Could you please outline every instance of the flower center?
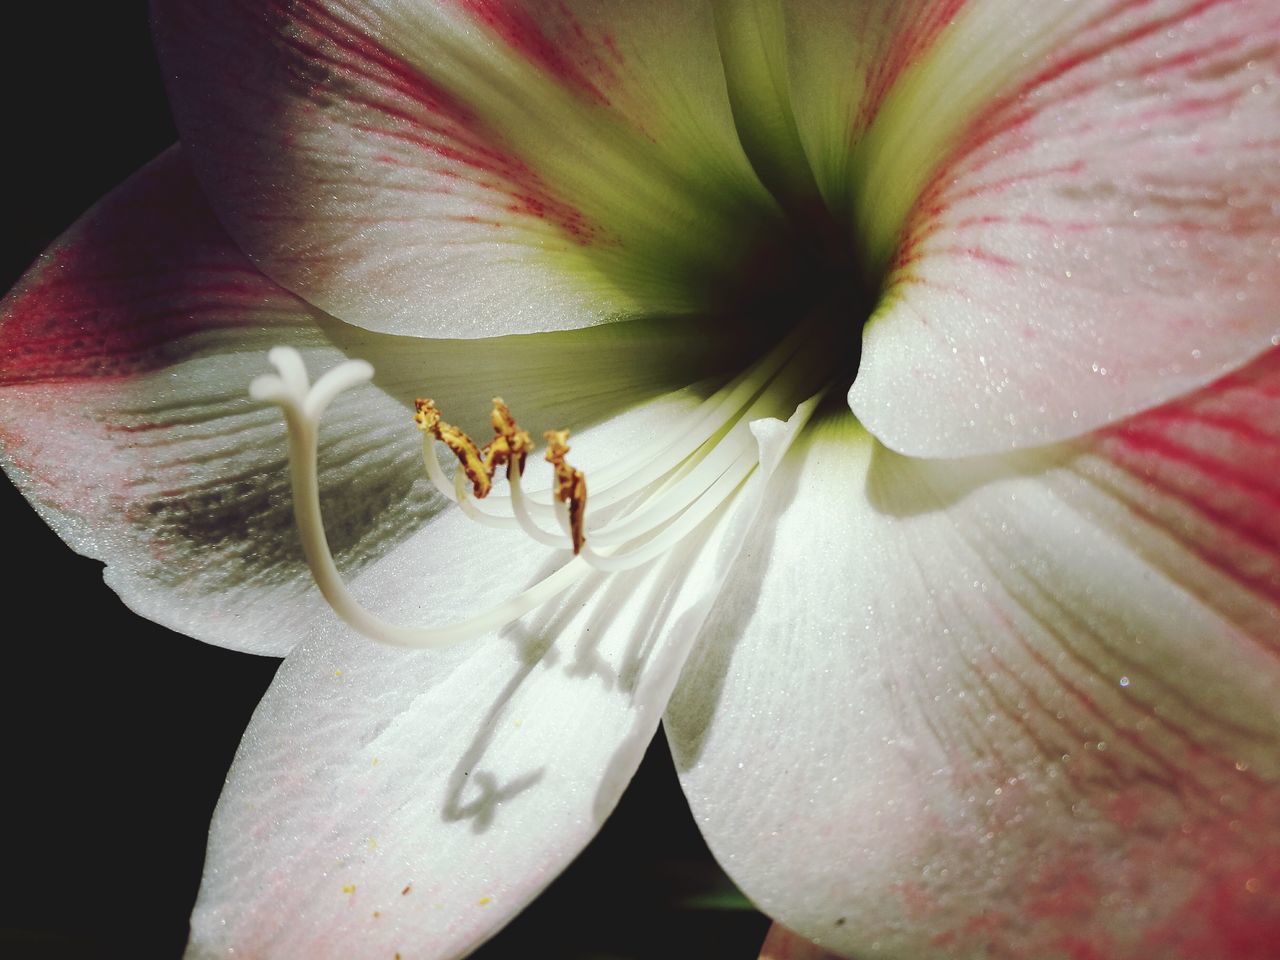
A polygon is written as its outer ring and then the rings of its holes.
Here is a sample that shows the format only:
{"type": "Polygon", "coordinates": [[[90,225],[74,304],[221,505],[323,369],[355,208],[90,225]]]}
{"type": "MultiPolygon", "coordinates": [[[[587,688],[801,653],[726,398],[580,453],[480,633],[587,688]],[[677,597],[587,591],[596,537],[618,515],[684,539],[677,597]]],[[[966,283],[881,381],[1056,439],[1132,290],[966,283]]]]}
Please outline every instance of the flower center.
{"type": "MultiPolygon", "coordinates": [[[[732,272],[702,272],[697,261],[672,270],[676,282],[696,288],[692,301],[718,305],[711,318],[754,362],[679,422],[670,425],[650,443],[588,476],[569,462],[569,431],[545,431],[545,459],[551,468],[550,484],[535,492],[525,492],[525,472],[536,446],[502,399],[494,398],[491,419],[494,436],[482,445],[448,421],[432,399],[417,400],[414,418],[422,433],[425,473],[438,491],[478,524],[505,529],[565,554],[565,563],[538,583],[470,619],[443,626],[407,626],[389,623],[361,606],[345,585],[334,563],[320,513],[316,454],[320,417],[338,393],[372,377],[372,368],[361,360],[342,363],[311,385],[299,354],[279,346],[269,354],[278,374],[258,378],[251,386],[252,397],[280,405],[286,418],[295,516],[309,567],[324,597],[343,620],[371,639],[399,646],[434,647],[478,637],[516,619],[562,592],[591,571],[620,572],[651,562],[687,538],[732,498],[759,466],[759,445],[751,424],[764,419],[808,418],[822,394],[843,392],[856,376],[862,327],[878,294],[878,281],[846,229],[840,227],[815,190],[773,184],[782,216],[764,228],[745,231],[732,272]],[[440,454],[457,462],[451,477],[440,454]]],[[[753,157],[768,185],[768,156],[753,157]]]]}
{"type": "Polygon", "coordinates": [[[567,462],[569,431],[546,431],[545,459],[552,468],[552,481],[543,491],[525,492],[523,478],[535,445],[500,398],[494,398],[491,419],[494,437],[482,446],[444,419],[432,399],[417,400],[414,418],[422,436],[426,474],[438,491],[478,524],[507,529],[565,554],[564,564],[530,588],[467,620],[443,626],[406,626],[388,622],[363,607],[349,591],[334,563],[320,512],[317,455],[319,425],[325,410],[340,393],[372,378],[373,368],[362,360],[345,361],[311,384],[300,355],[290,347],[275,347],[268,355],[277,372],[254,379],[249,392],[254,399],[277,404],[285,415],[295,517],[308,565],[325,599],[345,622],[369,638],[400,647],[438,647],[481,636],[541,606],[593,570],[618,573],[651,562],[688,537],[729,500],[758,466],[760,453],[751,423],[761,419],[810,416],[818,398],[839,381],[829,342],[813,320],[797,328],[654,441],[592,474],[589,509],[587,475],[567,462]],[[439,455],[447,451],[458,464],[451,479],[439,455]]]}

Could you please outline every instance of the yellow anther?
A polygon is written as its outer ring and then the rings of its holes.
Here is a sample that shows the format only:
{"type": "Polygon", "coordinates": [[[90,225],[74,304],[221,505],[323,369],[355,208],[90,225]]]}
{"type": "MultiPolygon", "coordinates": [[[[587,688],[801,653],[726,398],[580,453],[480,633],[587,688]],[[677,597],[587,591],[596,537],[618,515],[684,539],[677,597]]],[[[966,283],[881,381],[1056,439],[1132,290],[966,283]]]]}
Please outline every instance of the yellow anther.
{"type": "MultiPolygon", "coordinates": [[[[491,491],[493,478],[498,468],[505,465],[510,479],[513,473],[522,475],[526,460],[534,448],[530,435],[519,427],[504,400],[494,397],[491,415],[494,437],[481,449],[461,430],[443,421],[436,405],[429,399],[418,399],[415,404],[415,421],[419,429],[445,444],[455,455],[472,484],[475,497],[482,500],[491,491]]],[[[569,451],[567,430],[545,432],[548,447],[545,458],[553,466],[555,474],[554,498],[568,506],[570,531],[575,554],[580,553],[585,542],[584,523],[587,492],[584,474],[567,463],[565,457],[569,451]]]]}
{"type": "Polygon", "coordinates": [[[546,460],[554,466],[562,463],[564,458],[570,450],[568,443],[569,430],[549,430],[544,433],[544,438],[547,442],[548,446],[545,456],[546,460]]]}
{"type": "Polygon", "coordinates": [[[448,447],[454,454],[472,484],[475,497],[482,500],[491,491],[491,472],[475,443],[465,432],[443,421],[433,401],[429,399],[418,399],[415,403],[415,422],[421,431],[429,433],[448,447]]]}
{"type": "Polygon", "coordinates": [[[509,474],[512,469],[522,474],[527,456],[533,451],[533,444],[529,434],[518,427],[509,409],[501,398],[494,397],[491,421],[496,436],[483,449],[487,469],[491,476],[501,465],[507,465],[509,474]]]}
{"type": "Polygon", "coordinates": [[[556,481],[555,490],[556,499],[568,505],[571,535],[575,554],[579,554],[585,542],[584,525],[587,491],[584,473],[572,467],[564,460],[570,449],[568,444],[569,430],[546,431],[544,436],[548,444],[545,458],[554,468],[556,481]]]}
{"type": "Polygon", "coordinates": [[[422,432],[435,434],[437,426],[440,420],[440,414],[432,399],[417,398],[415,402],[415,413],[414,417],[415,423],[422,432]]]}

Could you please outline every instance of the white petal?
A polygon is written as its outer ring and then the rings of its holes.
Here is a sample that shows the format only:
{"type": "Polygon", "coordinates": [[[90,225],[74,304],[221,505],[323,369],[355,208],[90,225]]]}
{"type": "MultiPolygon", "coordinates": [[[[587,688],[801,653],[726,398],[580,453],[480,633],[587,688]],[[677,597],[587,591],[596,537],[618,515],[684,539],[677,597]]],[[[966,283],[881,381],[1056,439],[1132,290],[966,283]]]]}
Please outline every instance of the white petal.
{"type": "MultiPolygon", "coordinates": [[[[237,954],[316,958],[379,954],[432,957],[456,957],[487,937],[527,903],[591,838],[631,777],[654,730],[685,655],[749,526],[765,473],[670,555],[643,569],[610,577],[592,574],[558,599],[485,640],[440,652],[405,653],[369,644],[334,624],[320,625],[286,661],[249,729],[214,820],[204,885],[192,922],[192,958],[237,954]]],[[[477,528],[453,513],[361,573],[354,586],[369,606],[394,621],[445,622],[500,600],[568,560],[508,534],[477,528]]],[[[623,449],[667,422],[674,409],[653,407],[587,432],[581,443],[584,464],[601,448],[623,449]]],[[[791,423],[763,431],[761,443],[777,456],[784,450],[808,411],[791,423]]]]}
{"type": "Polygon", "coordinates": [[[966,4],[917,67],[900,77],[856,152],[853,205],[872,260],[888,266],[885,299],[865,331],[863,361],[849,403],[868,429],[890,447],[915,456],[956,456],[987,453],[1068,439],[1199,388],[1280,342],[1280,21],[1269,0],[1224,3],[1172,0],[1138,4],[1109,0],[1056,5],[979,0],[966,4]]]}
{"type": "Polygon", "coordinates": [[[878,958],[1264,956],[1280,931],[1273,886],[1280,875],[1280,538],[1272,518],[1280,498],[1280,354],[1182,403],[1147,415],[1082,443],[1004,459],[912,462],[879,446],[848,418],[827,422],[795,449],[775,479],[776,508],[745,548],[676,693],[666,724],[693,810],[720,862],[760,907],[807,938],[844,954],[878,958]]]}

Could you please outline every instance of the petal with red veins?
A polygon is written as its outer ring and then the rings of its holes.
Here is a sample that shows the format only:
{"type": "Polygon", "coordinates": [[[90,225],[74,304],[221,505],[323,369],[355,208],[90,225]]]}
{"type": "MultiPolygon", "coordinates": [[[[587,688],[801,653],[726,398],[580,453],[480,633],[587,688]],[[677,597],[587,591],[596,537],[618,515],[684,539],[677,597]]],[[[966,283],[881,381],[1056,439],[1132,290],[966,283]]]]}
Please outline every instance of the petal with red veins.
{"type": "MultiPolygon", "coordinates": [[[[784,453],[805,416],[773,422],[756,430],[765,467],[727,504],[660,561],[612,577],[591,572],[550,603],[484,639],[440,651],[399,651],[355,638],[336,620],[317,625],[282,667],[248,729],[214,818],[202,890],[193,917],[189,957],[260,956],[314,960],[360,956],[460,957],[507,922],[581,850],[611,811],[653,735],[683,662],[759,506],[770,465],[784,453]]],[[[448,623],[505,599],[573,558],[501,532],[477,527],[454,511],[353,578],[352,589],[369,608],[395,623],[448,623]]],[[[669,422],[674,409],[650,404],[584,433],[580,461],[587,466],[602,451],[625,449],[669,422]]]]}
{"type": "Polygon", "coordinates": [[[929,165],[937,142],[944,142],[955,124],[962,123],[972,100],[983,92],[985,76],[972,69],[972,57],[981,55],[988,72],[1002,67],[1018,55],[1006,36],[998,45],[978,31],[959,46],[939,42],[956,34],[950,23],[972,0],[798,0],[753,0],[744,7],[779,11],[775,16],[756,15],[767,49],[784,50],[787,93],[798,139],[818,188],[832,214],[854,234],[868,230],[859,217],[868,198],[883,206],[921,165],[929,165]],[[947,72],[945,106],[934,114],[928,101],[905,108],[914,134],[933,143],[895,156],[893,174],[863,183],[865,142],[888,99],[906,100],[922,72],[928,77],[947,72]],[[909,77],[899,92],[894,85],[909,77]]]}
{"type": "Polygon", "coordinates": [[[176,149],[159,158],[89,212],[49,250],[0,305],[0,437],[5,468],[45,519],[77,551],[107,562],[106,580],[134,610],[167,626],[219,645],[281,655],[291,647],[310,611],[325,609],[304,565],[294,526],[279,411],[249,401],[246,388],[253,377],[268,370],[264,352],[277,343],[294,345],[319,370],[354,354],[378,366],[376,385],[337,402],[325,422],[321,468],[325,515],[340,567],[352,573],[416,529],[442,506],[422,478],[419,435],[412,423],[412,399],[430,390],[455,422],[485,424],[491,395],[500,391],[530,423],[582,425],[585,417],[604,417],[704,375],[712,368],[688,324],[636,323],[573,333],[479,341],[428,341],[373,334],[322,315],[260,274],[227,238],[208,209],[182,156],[176,149]]]}
{"type": "Polygon", "coordinates": [[[829,419],[799,443],[777,474],[766,510],[687,665],[666,723],[694,812],[717,857],[753,902],[798,933],[842,954],[883,958],[1058,958],[1264,960],[1280,939],[1280,596],[1280,357],[1278,350],[1192,396],[1084,439],[1015,455],[947,461],[905,459],[881,446],[847,417],[829,419]]]}
{"type": "Polygon", "coordinates": [[[883,443],[909,455],[942,457],[989,453],[1070,438],[1195,390],[1270,348],[1280,336],[1275,304],[1280,298],[1280,13],[1267,1],[1176,0],[1027,5],[971,0],[915,68],[900,76],[856,150],[853,203],[872,263],[887,265],[885,298],[865,330],[862,366],[849,398],[854,412],[883,443]],[[967,54],[953,79],[941,67],[967,54]],[[962,104],[957,117],[934,118],[962,104]]]}
{"type": "Polygon", "coordinates": [[[423,336],[476,336],[573,328],[639,314],[688,314],[722,302],[745,257],[759,260],[778,223],[777,207],[752,172],[734,130],[710,9],[678,0],[649,3],[522,0],[378,1],[355,6],[332,0],[219,4],[164,0],[155,4],[157,34],[183,140],[222,220],[255,262],[281,284],[342,319],[381,331],[423,336]]]}

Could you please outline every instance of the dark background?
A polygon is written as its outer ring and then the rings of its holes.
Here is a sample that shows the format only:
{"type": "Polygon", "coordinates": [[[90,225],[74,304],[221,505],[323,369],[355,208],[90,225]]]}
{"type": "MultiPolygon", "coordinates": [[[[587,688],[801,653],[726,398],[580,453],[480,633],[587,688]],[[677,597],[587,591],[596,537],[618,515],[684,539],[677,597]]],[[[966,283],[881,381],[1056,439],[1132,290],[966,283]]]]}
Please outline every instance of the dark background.
{"type": "MultiPolygon", "coordinates": [[[[274,673],[276,661],[213,649],[133,616],[101,582],[101,564],[71,554],[4,480],[0,480],[0,527],[7,545],[2,581],[6,609],[1,710],[8,775],[0,794],[3,853],[0,857],[0,955],[11,960],[30,958],[176,958],[181,952],[200,875],[207,824],[241,731],[274,673]]],[[[39,252],[96,199],[175,139],[150,41],[144,1],[107,4],[42,4],[6,10],[6,55],[0,61],[5,103],[3,248],[0,252],[0,289],[7,290],[39,252]]],[[[562,958],[672,958],[753,957],[768,925],[726,882],[699,839],[660,737],[619,809],[598,839],[541,899],[477,955],[485,960],[523,957],[542,948],[562,958]]]]}

